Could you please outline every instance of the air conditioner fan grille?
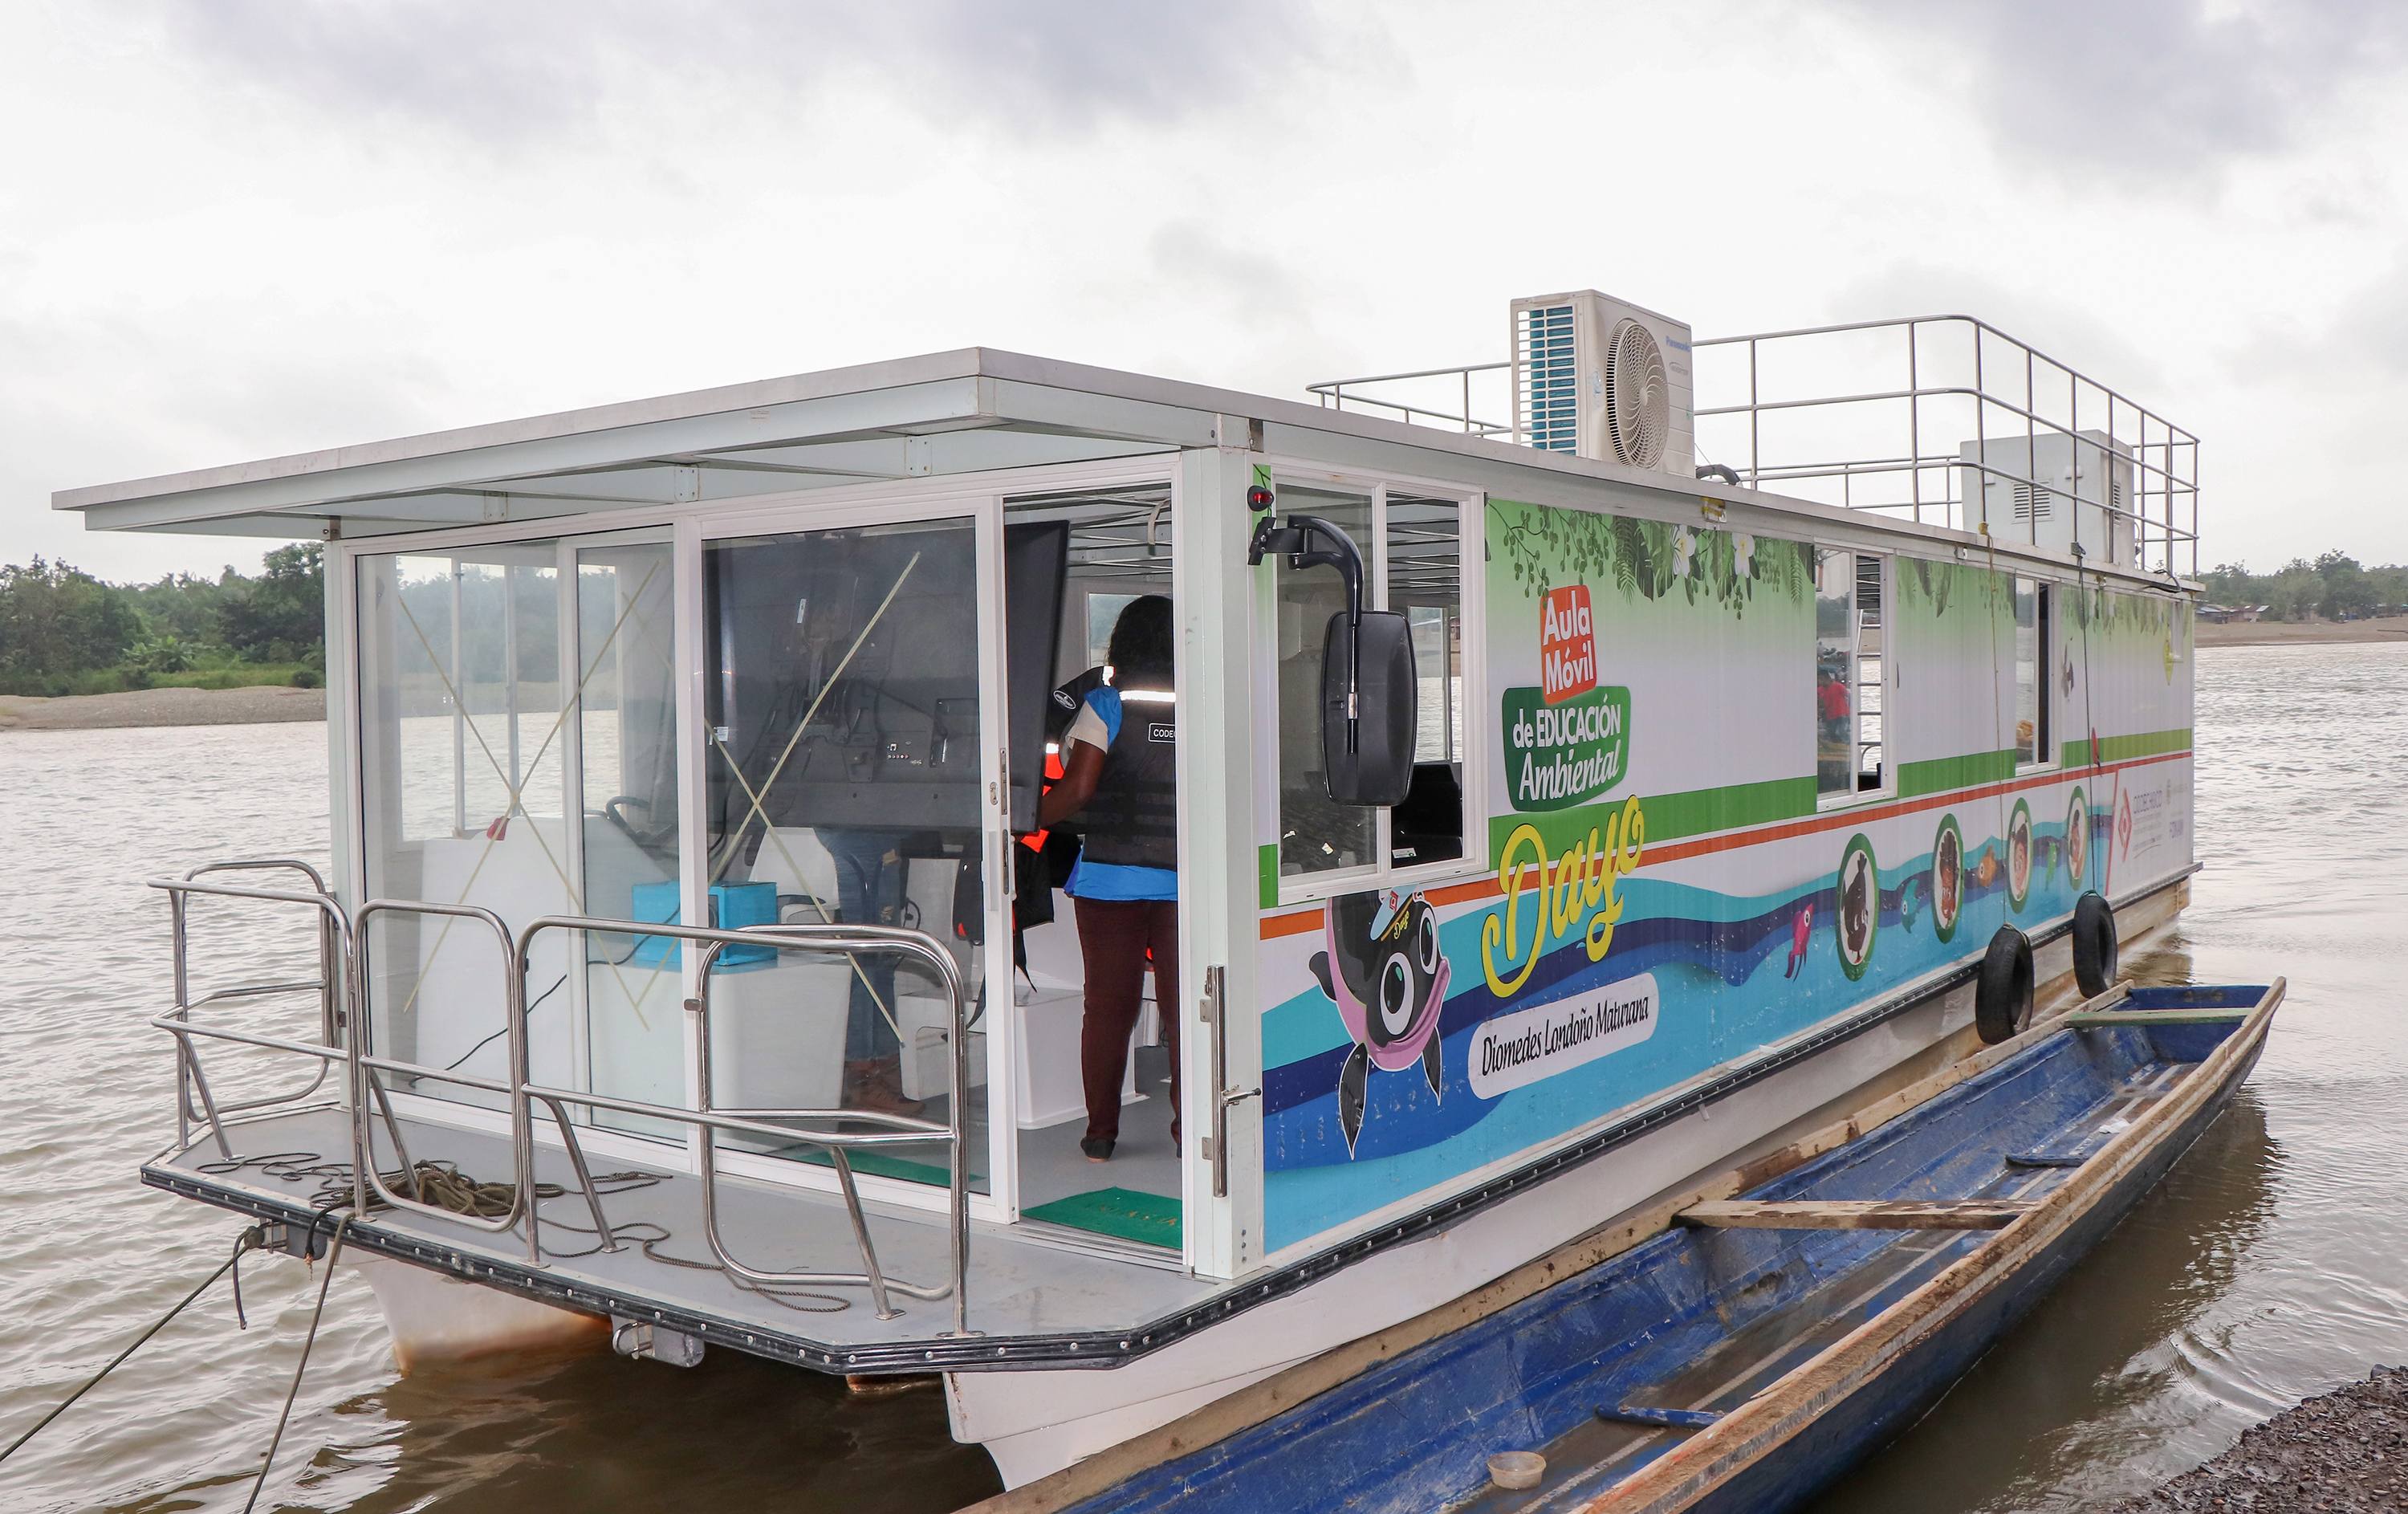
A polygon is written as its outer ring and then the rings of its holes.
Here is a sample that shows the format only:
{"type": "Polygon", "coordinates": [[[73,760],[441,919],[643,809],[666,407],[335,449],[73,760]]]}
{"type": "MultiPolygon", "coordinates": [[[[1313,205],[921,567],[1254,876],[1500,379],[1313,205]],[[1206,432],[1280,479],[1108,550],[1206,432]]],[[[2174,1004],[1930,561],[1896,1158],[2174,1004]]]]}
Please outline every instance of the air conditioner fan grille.
{"type": "Polygon", "coordinates": [[[1606,343],[1604,422],[1614,458],[1627,466],[1655,469],[1661,463],[1669,433],[1669,388],[1662,353],[1654,336],[1639,322],[1626,318],[1617,324],[1606,343]]]}

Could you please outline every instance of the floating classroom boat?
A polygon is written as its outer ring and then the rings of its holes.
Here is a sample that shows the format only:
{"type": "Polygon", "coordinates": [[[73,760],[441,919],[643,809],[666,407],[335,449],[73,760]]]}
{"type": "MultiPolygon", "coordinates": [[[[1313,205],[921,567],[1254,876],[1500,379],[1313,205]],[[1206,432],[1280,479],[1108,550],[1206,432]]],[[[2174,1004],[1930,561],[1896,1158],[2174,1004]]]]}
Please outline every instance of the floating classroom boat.
{"type": "Polygon", "coordinates": [[[848,1376],[943,1372],[953,1429],[1020,1485],[1478,1291],[1662,1193],[2014,1034],[2028,1013],[2112,979],[2116,944],[2164,927],[2187,898],[2197,442],[2146,409],[1961,317],[1695,342],[1679,322],[1587,292],[1514,302],[1508,362],[1321,386],[1314,405],[974,349],[64,493],[91,527],[324,539],[332,869],[245,861],[160,883],[173,910],[176,1135],[143,1181],[265,1222],[308,1251],[339,1207],[406,1362],[593,1331],[635,1357],[685,1363],[714,1346],[848,1376]],[[1036,849],[1053,705],[1098,670],[1121,607],[1148,593],[1172,599],[1177,687],[1137,728],[1173,754],[1178,951],[1157,958],[1110,1161],[1082,1156],[1084,957],[1054,852],[1036,849]],[[317,969],[263,984],[236,972],[265,940],[241,911],[317,920],[317,969]],[[1173,1142],[1168,1070],[1186,1091],[1184,1145],[1173,1142]],[[1850,452],[1884,406],[1899,438],[1850,452]]]}
{"type": "Polygon", "coordinates": [[[1145,1510],[1475,1511],[1492,1514],[1673,1514],[1684,1509],[1770,1514],[1804,1504],[1861,1457],[1904,1430],[2107,1233],[2217,1117],[2256,1062],[2284,990],[2272,987],[2119,989],[1654,1209],[1654,1228],[1617,1226],[1584,1247],[1575,1275],[1526,1295],[1499,1291],[1477,1318],[1433,1320],[1427,1342],[1361,1360],[1347,1379],[1268,1383],[1216,1409],[1216,1425],[1178,1425],[981,1506],[965,1514],[1144,1514],[1145,1510]]]}

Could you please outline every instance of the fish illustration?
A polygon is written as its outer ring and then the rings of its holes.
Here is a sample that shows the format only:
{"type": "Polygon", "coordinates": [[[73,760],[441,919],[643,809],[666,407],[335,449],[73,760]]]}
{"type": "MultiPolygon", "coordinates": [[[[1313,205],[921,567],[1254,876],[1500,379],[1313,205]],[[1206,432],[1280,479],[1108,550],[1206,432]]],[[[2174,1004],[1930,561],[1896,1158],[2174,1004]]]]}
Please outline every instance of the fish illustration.
{"type": "Polygon", "coordinates": [[[1899,917],[1901,928],[1911,932],[1919,909],[1919,900],[1929,891],[1928,878],[1911,879],[1900,887],[1899,898],[1899,917]]]}
{"type": "Polygon", "coordinates": [[[1972,871],[1977,883],[1984,888],[1991,887],[2003,869],[1991,844],[1985,844],[1977,864],[1972,871]]]}
{"type": "Polygon", "coordinates": [[[1795,978],[1807,958],[1813,922],[1813,909],[1811,902],[1800,908],[1793,922],[1791,945],[1784,978],[1795,978]]]}

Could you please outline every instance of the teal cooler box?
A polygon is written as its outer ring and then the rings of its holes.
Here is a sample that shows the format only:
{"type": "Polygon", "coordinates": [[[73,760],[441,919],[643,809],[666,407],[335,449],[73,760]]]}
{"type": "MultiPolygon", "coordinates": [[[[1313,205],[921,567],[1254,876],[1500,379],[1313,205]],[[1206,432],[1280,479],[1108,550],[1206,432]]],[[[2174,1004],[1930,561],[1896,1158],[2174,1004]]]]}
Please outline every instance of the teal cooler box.
{"type": "MultiPolygon", "coordinates": [[[[774,883],[713,884],[710,890],[712,928],[731,930],[779,923],[778,891],[774,883]]],[[[633,886],[631,916],[638,921],[673,925],[680,923],[681,887],[676,880],[633,886]]],[[[680,942],[673,937],[640,937],[628,961],[646,969],[675,968],[680,962],[680,942]]],[[[715,965],[722,969],[766,964],[776,959],[777,948],[768,945],[729,944],[723,948],[715,965]]]]}

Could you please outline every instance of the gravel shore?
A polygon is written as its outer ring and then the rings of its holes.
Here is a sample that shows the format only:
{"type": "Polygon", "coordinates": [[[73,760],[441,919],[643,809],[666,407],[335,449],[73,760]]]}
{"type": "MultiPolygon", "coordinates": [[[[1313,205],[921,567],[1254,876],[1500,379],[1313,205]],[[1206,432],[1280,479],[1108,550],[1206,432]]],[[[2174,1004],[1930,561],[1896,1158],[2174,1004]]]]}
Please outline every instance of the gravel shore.
{"type": "Polygon", "coordinates": [[[257,685],[221,690],[174,687],[96,695],[52,698],[0,696],[0,732],[15,729],[82,729],[322,721],[326,718],[325,690],[277,685],[257,685]]]}
{"type": "Polygon", "coordinates": [[[2408,1507],[2408,1368],[2377,1368],[2370,1377],[2311,1399],[2246,1432],[2236,1446],[2142,1499],[2125,1505],[2115,1514],[2168,1514],[2172,1511],[2247,1510],[2254,1514],[2288,1514],[2307,1510],[2390,1514],[2408,1507]]]}

